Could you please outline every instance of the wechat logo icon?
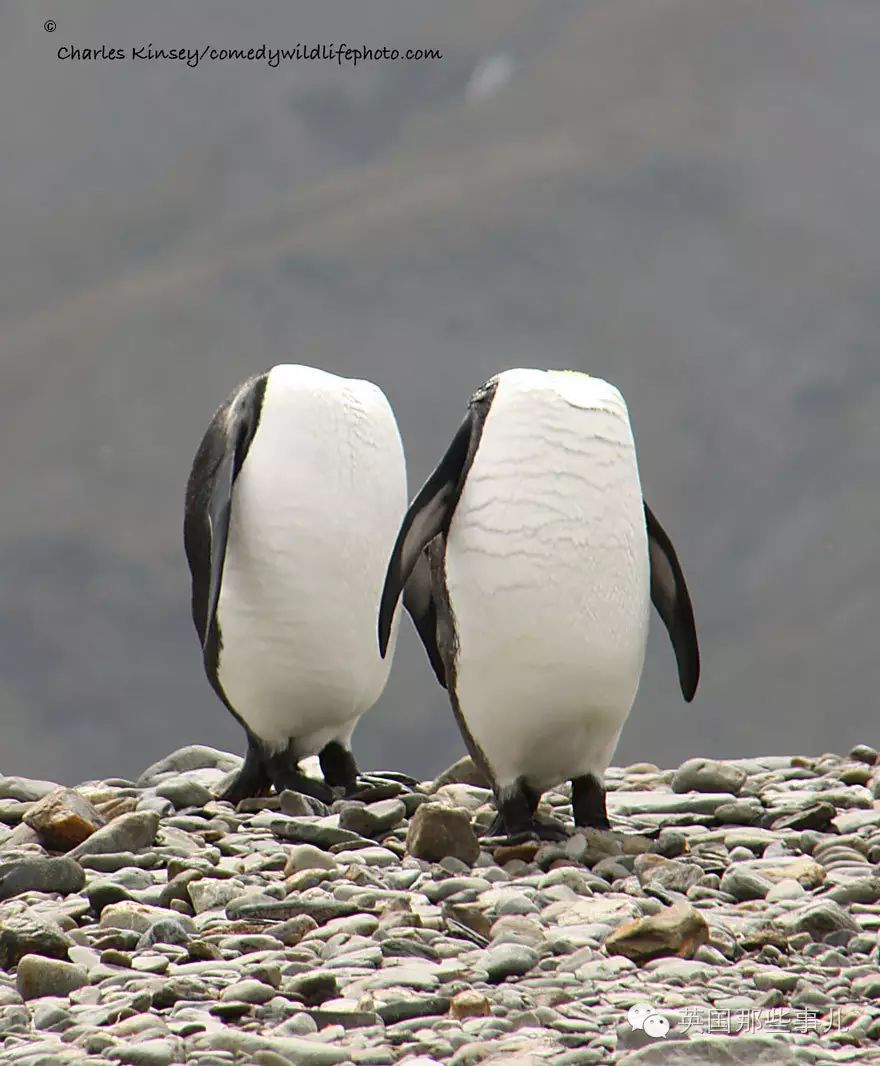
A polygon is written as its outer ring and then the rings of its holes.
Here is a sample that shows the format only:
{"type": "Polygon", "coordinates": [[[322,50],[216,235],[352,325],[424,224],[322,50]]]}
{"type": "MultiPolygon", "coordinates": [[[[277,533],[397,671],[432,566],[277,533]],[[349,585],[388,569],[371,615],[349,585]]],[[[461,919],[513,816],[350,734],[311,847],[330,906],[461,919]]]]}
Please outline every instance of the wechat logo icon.
{"type": "Polygon", "coordinates": [[[627,1020],[634,1030],[641,1029],[649,1036],[656,1038],[665,1038],[669,1031],[670,1025],[668,1019],[646,1003],[637,1003],[630,1008],[627,1014],[627,1020]]]}

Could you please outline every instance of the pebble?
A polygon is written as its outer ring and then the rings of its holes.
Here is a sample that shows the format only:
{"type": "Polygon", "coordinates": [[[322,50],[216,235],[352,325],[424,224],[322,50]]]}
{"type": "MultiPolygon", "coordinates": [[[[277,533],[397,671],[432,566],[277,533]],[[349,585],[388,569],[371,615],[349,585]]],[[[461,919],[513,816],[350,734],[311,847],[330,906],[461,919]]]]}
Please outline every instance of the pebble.
{"type": "MultiPolygon", "coordinates": [[[[287,1066],[294,1062],[390,1066],[395,1062],[465,1066],[618,1066],[622,1063],[780,1062],[806,1044],[813,1066],[870,1061],[864,1050],[879,1038],[880,833],[870,794],[880,770],[872,760],[830,755],[799,762],[788,757],[722,761],[713,786],[726,792],[672,791],[676,773],[640,764],[607,774],[611,830],[573,829],[568,785],[549,791],[541,809],[570,827],[568,840],[480,846],[472,827],[488,827],[494,815],[488,793],[467,768],[392,798],[377,785],[374,802],[339,801],[332,809],[294,793],[243,801],[235,809],[210,797],[239,758],[196,745],[161,761],[137,782],[91,782],[75,790],[110,820],[81,843],[113,830],[116,841],[73,859],[71,890],[59,893],[60,878],[29,885],[0,903],[0,1058],[27,1066],[80,1066],[91,1056],[118,1063],[287,1066]],[[842,1027],[795,1035],[789,1048],[777,1037],[689,1035],[658,1040],[627,1025],[626,1010],[644,999],[676,1020],[694,1003],[718,1010],[843,1011],[842,1027]],[[423,856],[403,847],[417,819],[431,821],[433,809],[447,825],[466,826],[463,848],[441,846],[423,856]],[[74,973],[79,986],[24,1001],[16,986],[16,962],[37,954],[21,971],[74,973]]],[[[28,864],[70,862],[46,857],[35,831],[25,823],[0,831],[0,887],[28,864]]],[[[16,795],[0,800],[0,821],[15,826],[41,801],[35,790],[13,786],[16,795]]]]}
{"type": "Polygon", "coordinates": [[[72,859],[62,857],[56,858],[34,857],[0,865],[0,902],[29,891],[44,893],[55,892],[65,896],[80,891],[85,883],[85,875],[81,866],[72,859]]]}
{"type": "Polygon", "coordinates": [[[200,782],[182,775],[163,780],[156,788],[156,795],[171,802],[175,808],[179,809],[196,806],[202,806],[210,802],[213,798],[212,792],[200,782]]]}
{"type": "Polygon", "coordinates": [[[488,976],[489,981],[495,983],[502,981],[509,977],[524,975],[534,968],[539,958],[538,953],[526,945],[505,943],[492,948],[487,951],[483,966],[488,976]]]}
{"type": "Polygon", "coordinates": [[[160,817],[154,812],[137,811],[120,815],[105,826],[97,830],[69,852],[69,858],[75,858],[125,851],[135,852],[153,845],[158,831],[160,817]]]}
{"type": "Polygon", "coordinates": [[[16,988],[23,999],[28,1000],[48,996],[65,996],[72,991],[89,983],[89,977],[85,968],[76,964],[38,955],[29,954],[22,957],[18,962],[16,974],[16,988]]]}
{"type": "Polygon", "coordinates": [[[728,793],[737,796],[748,778],[746,771],[732,764],[704,758],[692,758],[683,763],[675,773],[671,783],[673,791],[677,793],[686,793],[691,791],[711,793],[728,793]]]}
{"type": "Polygon", "coordinates": [[[610,954],[620,954],[634,961],[643,961],[660,956],[673,954],[690,959],[700,946],[709,940],[708,926],[703,915],[686,903],[677,903],[653,915],[624,923],[605,939],[605,949],[610,954]]]}
{"type": "Polygon", "coordinates": [[[365,805],[349,803],[340,812],[339,826],[365,837],[378,837],[394,828],[402,822],[406,816],[407,810],[406,806],[400,799],[390,799],[365,805]]]}
{"type": "Polygon", "coordinates": [[[480,846],[467,815],[461,811],[444,807],[434,803],[420,805],[410,821],[406,839],[406,851],[415,858],[437,863],[448,856],[457,858],[471,867],[480,855],[480,846]]]}
{"type": "Polygon", "coordinates": [[[740,901],[764,899],[767,895],[771,888],[771,882],[738,864],[732,866],[724,873],[720,883],[720,890],[740,901]]]}
{"type": "Polygon", "coordinates": [[[38,801],[60,787],[57,783],[12,776],[0,776],[0,800],[11,799],[21,802],[33,802],[38,801]]]}
{"type": "Polygon", "coordinates": [[[37,833],[44,847],[50,850],[66,852],[85,840],[107,821],[90,802],[77,791],[62,787],[53,790],[32,806],[23,817],[23,822],[37,833]]]}

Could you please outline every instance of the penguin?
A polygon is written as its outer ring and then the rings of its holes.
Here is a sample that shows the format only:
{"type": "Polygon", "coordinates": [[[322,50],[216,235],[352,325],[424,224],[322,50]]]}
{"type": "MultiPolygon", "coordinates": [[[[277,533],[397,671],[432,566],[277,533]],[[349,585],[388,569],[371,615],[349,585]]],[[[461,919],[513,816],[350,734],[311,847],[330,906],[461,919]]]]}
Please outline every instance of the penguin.
{"type": "Polygon", "coordinates": [[[379,700],[390,671],[390,655],[381,657],[375,643],[375,618],[389,549],[405,510],[407,497],[405,459],[395,416],[382,390],[371,382],[344,378],[306,365],[278,365],[243,382],[217,410],[196,452],[186,491],[184,545],[192,580],[192,616],[201,644],[204,670],[216,694],[245,730],[249,747],[240,771],[221,797],[232,802],[275,790],[292,789],[326,803],[361,786],[350,738],[360,717],[379,700]],[[300,760],[317,754],[324,782],[301,771],[300,760]]]}
{"type": "Polygon", "coordinates": [[[495,376],[476,392],[447,452],[407,510],[388,563],[378,622],[380,652],[387,653],[400,592],[409,581],[405,602],[450,702],[468,752],[491,784],[498,812],[488,835],[556,840],[567,834],[561,823],[535,817],[541,794],[570,780],[575,826],[609,829],[603,778],[636,695],[643,667],[651,601],[667,628],[675,652],[682,695],[690,703],[698,685],[700,665],[694,615],[684,575],[671,540],[643,498],[629,413],[620,391],[608,382],[579,372],[513,368],[495,376]]]}

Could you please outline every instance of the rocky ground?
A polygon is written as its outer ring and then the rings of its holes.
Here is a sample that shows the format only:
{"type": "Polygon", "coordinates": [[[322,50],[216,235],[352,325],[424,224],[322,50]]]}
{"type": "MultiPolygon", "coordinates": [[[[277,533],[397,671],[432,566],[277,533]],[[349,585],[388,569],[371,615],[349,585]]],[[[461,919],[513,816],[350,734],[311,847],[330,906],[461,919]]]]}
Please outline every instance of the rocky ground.
{"type": "MultiPolygon", "coordinates": [[[[133,781],[114,779],[63,789],[50,782],[0,777],[0,1063],[36,1066],[102,1061],[145,1066],[258,1064],[262,1066],[547,1064],[551,1066],[880,1063],[880,767],[876,751],[861,745],[845,757],[690,760],[673,772],[642,763],[607,773],[612,832],[574,832],[564,844],[506,846],[476,839],[492,818],[489,796],[466,761],[412,793],[377,786],[372,803],[338,802],[331,811],[291,793],[232,806],[212,798],[238,757],[204,747],[180,749],[133,781]]],[[[571,821],[569,792],[564,787],[545,796],[546,813],[571,821]]]]}

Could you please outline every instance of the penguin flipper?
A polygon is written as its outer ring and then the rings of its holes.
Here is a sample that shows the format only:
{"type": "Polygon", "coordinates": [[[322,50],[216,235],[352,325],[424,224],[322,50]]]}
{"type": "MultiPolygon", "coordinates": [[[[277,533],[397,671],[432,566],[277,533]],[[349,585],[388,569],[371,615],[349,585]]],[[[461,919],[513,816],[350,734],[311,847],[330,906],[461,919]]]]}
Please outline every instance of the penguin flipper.
{"type": "Polygon", "coordinates": [[[432,589],[431,568],[427,553],[424,549],[419,555],[411,575],[405,586],[403,596],[404,605],[409,613],[427,653],[430,662],[438,681],[446,689],[445,670],[437,639],[437,611],[432,589]]]}
{"type": "Polygon", "coordinates": [[[188,483],[184,529],[186,550],[193,581],[193,618],[202,644],[203,652],[207,651],[220,595],[230,520],[233,486],[256,430],[266,384],[266,375],[259,375],[248,380],[216,413],[198,449],[188,483]]]}
{"type": "Polygon", "coordinates": [[[481,422],[472,406],[445,455],[410,505],[404,518],[390,558],[381,600],[378,627],[379,644],[382,657],[386,654],[395,610],[401,594],[417,565],[425,547],[437,534],[447,530],[460,495],[469,460],[473,453],[472,444],[481,427],[481,422]]]}
{"type": "Polygon", "coordinates": [[[651,599],[669,633],[676,657],[681,690],[685,700],[689,702],[693,699],[700,676],[700,658],[692,605],[682,569],[671,541],[646,502],[644,508],[646,518],[651,576],[651,599]]]}

